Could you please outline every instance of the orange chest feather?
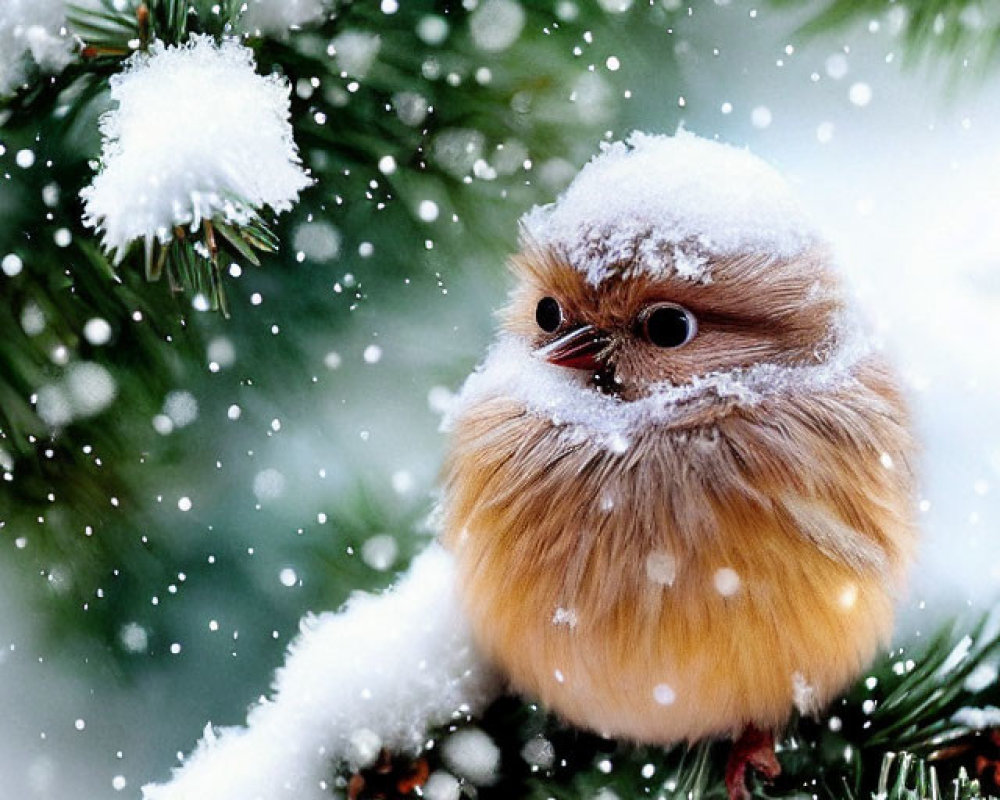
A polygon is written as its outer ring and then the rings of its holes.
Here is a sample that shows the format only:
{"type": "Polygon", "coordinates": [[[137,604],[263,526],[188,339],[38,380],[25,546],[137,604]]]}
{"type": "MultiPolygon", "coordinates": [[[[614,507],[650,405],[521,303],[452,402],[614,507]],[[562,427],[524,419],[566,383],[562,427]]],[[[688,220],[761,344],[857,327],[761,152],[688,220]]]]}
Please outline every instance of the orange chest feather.
{"type": "MultiPolygon", "coordinates": [[[[485,653],[503,669],[516,689],[535,696],[577,725],[646,742],[667,742],[737,732],[750,722],[762,727],[780,726],[797,704],[803,712],[823,705],[856,676],[891,629],[893,593],[913,542],[908,473],[885,474],[866,460],[859,465],[834,453],[799,453],[814,464],[811,473],[781,475],[758,444],[732,439],[725,430],[676,435],[668,448],[637,442],[627,453],[609,453],[584,440],[572,440],[501,400],[467,413],[456,429],[446,485],[444,539],[458,557],[462,595],[476,636],[485,653]]],[[[906,464],[908,438],[877,442],[906,464]]]]}

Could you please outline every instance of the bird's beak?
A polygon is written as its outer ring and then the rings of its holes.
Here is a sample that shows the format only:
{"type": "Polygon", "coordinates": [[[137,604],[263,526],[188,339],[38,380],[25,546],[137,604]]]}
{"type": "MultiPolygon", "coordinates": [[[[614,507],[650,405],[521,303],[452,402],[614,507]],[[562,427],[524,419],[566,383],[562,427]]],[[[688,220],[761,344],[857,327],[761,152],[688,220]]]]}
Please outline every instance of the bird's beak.
{"type": "Polygon", "coordinates": [[[606,333],[595,328],[591,325],[585,325],[569,332],[552,342],[536,350],[534,354],[557,366],[596,372],[604,370],[607,365],[607,359],[610,354],[611,337],[606,333]]]}

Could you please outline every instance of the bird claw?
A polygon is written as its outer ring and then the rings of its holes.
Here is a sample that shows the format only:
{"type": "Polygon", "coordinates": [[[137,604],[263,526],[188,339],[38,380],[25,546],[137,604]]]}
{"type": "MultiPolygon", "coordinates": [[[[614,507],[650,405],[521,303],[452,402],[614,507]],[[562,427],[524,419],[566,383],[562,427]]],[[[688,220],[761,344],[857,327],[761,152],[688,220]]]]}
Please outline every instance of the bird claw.
{"type": "Polygon", "coordinates": [[[751,794],[747,787],[747,768],[750,767],[769,782],[781,774],[781,768],[775,754],[773,733],[762,731],[751,725],[742,734],[733,744],[725,770],[725,779],[729,800],[750,800],[751,794]]]}

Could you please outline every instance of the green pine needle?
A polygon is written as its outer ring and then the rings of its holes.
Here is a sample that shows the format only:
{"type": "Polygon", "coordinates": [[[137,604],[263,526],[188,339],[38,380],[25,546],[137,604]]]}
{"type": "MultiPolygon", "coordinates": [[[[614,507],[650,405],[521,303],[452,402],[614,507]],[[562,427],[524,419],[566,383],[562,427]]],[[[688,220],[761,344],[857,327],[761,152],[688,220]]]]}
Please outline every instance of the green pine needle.
{"type": "Polygon", "coordinates": [[[771,0],[772,4],[780,8],[801,7],[807,11],[805,23],[799,32],[806,36],[818,36],[889,16],[888,23],[897,29],[911,63],[927,59],[937,65],[946,64],[952,81],[964,75],[980,77],[996,67],[1000,57],[1000,7],[995,3],[971,2],[967,0],[836,0],[820,4],[803,0],[771,0]]]}
{"type": "MultiPolygon", "coordinates": [[[[992,758],[987,740],[952,720],[958,708],[996,703],[1000,689],[993,683],[983,688],[966,680],[976,668],[993,665],[998,656],[995,618],[988,615],[971,623],[948,625],[923,647],[906,657],[900,650],[886,654],[820,719],[795,719],[776,749],[784,772],[771,786],[752,780],[752,797],[770,800],[868,800],[988,800],[979,781],[968,777],[980,757],[992,758]],[[952,747],[939,748],[945,738],[952,747]]],[[[476,720],[462,718],[433,737],[433,744],[422,754],[432,770],[440,767],[441,742],[471,723],[488,732],[503,753],[500,779],[493,785],[466,790],[481,800],[512,798],[575,800],[582,797],[626,800],[633,797],[680,798],[687,800],[723,800],[728,797],[723,776],[729,743],[708,741],[664,749],[613,741],[571,728],[533,704],[505,696],[476,720]],[[553,756],[546,764],[532,766],[524,760],[525,744],[535,739],[548,745],[553,756]]],[[[346,782],[349,774],[341,768],[340,780],[346,782]]]]}

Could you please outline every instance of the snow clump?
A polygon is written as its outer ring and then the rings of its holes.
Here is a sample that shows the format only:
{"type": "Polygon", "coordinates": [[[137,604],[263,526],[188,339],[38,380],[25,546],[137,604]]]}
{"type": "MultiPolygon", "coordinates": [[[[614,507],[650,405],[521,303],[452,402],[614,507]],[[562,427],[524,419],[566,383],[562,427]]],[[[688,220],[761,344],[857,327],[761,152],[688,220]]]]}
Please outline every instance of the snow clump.
{"type": "Polygon", "coordinates": [[[474,10],[469,19],[469,29],[472,40],[479,49],[491,53],[504,51],[515,43],[523,30],[526,19],[525,11],[520,4],[514,0],[488,0],[474,10]]]}
{"type": "Polygon", "coordinates": [[[823,363],[794,367],[763,362],[747,368],[710,373],[679,384],[667,382],[653,385],[649,394],[631,402],[597,391],[576,371],[553,365],[534,356],[531,344],[512,334],[501,334],[490,349],[483,363],[466,380],[457,398],[443,409],[442,431],[451,431],[462,415],[479,403],[495,397],[510,398],[522,404],[528,412],[564,428],[567,435],[576,440],[591,440],[610,452],[619,451],[621,441],[651,425],[669,425],[722,400],[737,406],[751,407],[777,395],[833,391],[858,385],[853,375],[857,365],[870,351],[867,343],[861,336],[851,336],[823,363]]]}
{"type": "Polygon", "coordinates": [[[549,247],[564,256],[596,287],[628,263],[632,271],[654,275],[673,273],[697,283],[710,283],[710,258],[762,253],[788,258],[802,254],[820,239],[815,229],[799,205],[793,191],[776,170],[747,151],[702,138],[680,129],[675,136],[651,135],[635,132],[625,141],[602,145],[602,150],[581,171],[555,203],[536,207],[522,218],[523,239],[528,246],[549,247]]]}
{"type": "MultiPolygon", "coordinates": [[[[457,710],[477,714],[492,700],[500,687],[495,674],[476,653],[455,592],[455,568],[452,556],[435,543],[415,559],[408,573],[391,589],[380,595],[356,593],[340,612],[306,617],[275,680],[273,697],[250,710],[246,727],[206,728],[201,742],[168,783],[143,787],[144,800],[293,800],[329,800],[332,765],[342,760],[358,761],[376,740],[393,752],[416,753],[425,741],[428,730],[450,721],[457,710]]],[[[487,782],[495,772],[494,744],[487,740],[459,740],[452,746],[455,765],[469,778],[487,782]]]]}
{"type": "Polygon", "coordinates": [[[41,386],[36,395],[36,411],[41,419],[51,428],[60,428],[76,420],[95,416],[106,410],[116,398],[118,389],[115,379],[105,367],[95,362],[82,361],[71,365],[61,379],[41,386]]]}
{"type": "Polygon", "coordinates": [[[501,760],[501,751],[488,734],[477,728],[467,728],[457,732],[445,740],[442,749],[442,756],[445,763],[453,772],[478,786],[489,786],[496,782],[501,760]]]}
{"type": "Polygon", "coordinates": [[[81,193],[85,203],[84,224],[102,231],[104,248],[121,259],[130,243],[137,239],[170,241],[173,226],[187,226],[196,231],[203,221],[219,216],[231,224],[245,225],[265,206],[278,213],[290,209],[311,180],[303,169],[290,124],[289,86],[282,76],[256,74],[252,51],[231,39],[218,44],[210,36],[196,35],[185,46],[152,45],[149,54],[137,53],[128,60],[122,73],[111,79],[111,99],[118,105],[100,119],[103,142],[100,171],[81,193]]]}
{"type": "Polygon", "coordinates": [[[1000,726],[1000,708],[993,706],[986,706],[982,708],[964,707],[955,712],[952,716],[951,721],[973,730],[983,730],[1000,726]]]}

